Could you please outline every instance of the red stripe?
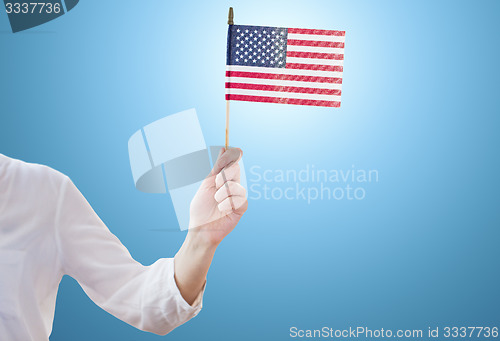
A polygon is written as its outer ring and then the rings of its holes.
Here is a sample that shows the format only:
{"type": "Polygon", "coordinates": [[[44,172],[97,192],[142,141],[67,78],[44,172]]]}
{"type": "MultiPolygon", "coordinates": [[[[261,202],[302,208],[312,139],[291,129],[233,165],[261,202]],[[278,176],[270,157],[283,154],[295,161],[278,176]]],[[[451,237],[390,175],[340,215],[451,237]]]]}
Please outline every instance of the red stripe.
{"type": "Polygon", "coordinates": [[[287,63],[286,66],[287,69],[298,69],[309,70],[330,71],[335,71],[339,72],[342,71],[343,67],[342,66],[326,65],[307,64],[295,63],[287,63]]]}
{"type": "Polygon", "coordinates": [[[305,52],[291,51],[287,51],[286,56],[288,57],[305,58],[326,59],[335,59],[336,55],[337,54],[325,53],[319,53],[305,52]]]}
{"type": "Polygon", "coordinates": [[[303,99],[279,98],[273,97],[257,96],[239,95],[229,94],[231,95],[226,95],[226,100],[248,101],[255,102],[277,103],[286,104],[304,105],[313,106],[336,107],[340,107],[340,102],[338,101],[309,100],[303,99]]]}
{"type": "MultiPolygon", "coordinates": [[[[342,78],[328,77],[318,77],[312,76],[294,75],[274,74],[266,73],[250,72],[230,71],[226,71],[226,77],[237,77],[250,78],[271,79],[278,80],[299,81],[308,82],[329,83],[333,83],[342,84],[342,78]]],[[[338,66],[339,70],[335,71],[342,71],[342,66],[338,66]]]]}
{"type": "Polygon", "coordinates": [[[345,36],[345,31],[329,30],[306,29],[290,28],[288,28],[288,33],[297,34],[301,34],[322,35],[326,35],[341,36],[345,36]]]}
{"type": "MultiPolygon", "coordinates": [[[[330,58],[322,58],[324,59],[343,60],[344,60],[344,54],[333,54],[321,53],[317,53],[320,55],[326,55],[330,58]]],[[[307,55],[305,58],[315,58],[308,55],[314,55],[312,54],[314,53],[305,52],[295,52],[296,53],[308,54],[307,55]]],[[[287,55],[288,57],[292,57],[294,56],[289,54],[294,54],[294,51],[287,51],[287,55]]]]}
{"type": "Polygon", "coordinates": [[[226,82],[226,88],[248,89],[253,90],[270,91],[285,92],[298,93],[313,94],[330,95],[334,95],[341,96],[341,90],[335,89],[310,88],[304,87],[277,86],[272,85],[258,84],[236,83],[232,83],[226,82]]]}
{"type": "Polygon", "coordinates": [[[287,45],[304,46],[324,47],[333,48],[344,48],[344,43],[342,42],[320,41],[310,40],[306,40],[288,39],[287,41],[287,45]]]}

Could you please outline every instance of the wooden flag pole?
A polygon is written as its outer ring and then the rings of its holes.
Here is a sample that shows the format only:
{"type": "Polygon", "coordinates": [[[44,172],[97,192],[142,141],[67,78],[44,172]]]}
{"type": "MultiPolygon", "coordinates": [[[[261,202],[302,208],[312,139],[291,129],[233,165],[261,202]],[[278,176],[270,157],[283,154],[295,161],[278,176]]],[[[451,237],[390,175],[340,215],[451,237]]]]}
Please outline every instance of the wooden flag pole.
{"type": "MultiPolygon", "coordinates": [[[[226,120],[225,139],[225,149],[227,150],[229,146],[229,131],[230,111],[230,104],[229,100],[226,100],[226,120]]],[[[234,23],[233,18],[234,20],[233,8],[231,7],[229,8],[228,19],[228,25],[233,25],[234,23]]]]}
{"type": "Polygon", "coordinates": [[[229,141],[229,129],[230,111],[230,104],[229,100],[226,100],[226,121],[225,140],[225,147],[226,151],[228,149],[229,141]]]}

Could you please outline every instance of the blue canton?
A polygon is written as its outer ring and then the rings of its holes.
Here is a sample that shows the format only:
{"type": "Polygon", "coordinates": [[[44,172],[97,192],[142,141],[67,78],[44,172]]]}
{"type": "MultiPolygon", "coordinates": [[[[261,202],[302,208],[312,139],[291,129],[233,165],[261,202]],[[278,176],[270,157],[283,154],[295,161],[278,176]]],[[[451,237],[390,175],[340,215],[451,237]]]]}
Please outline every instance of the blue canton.
{"type": "Polygon", "coordinates": [[[287,28],[238,25],[229,25],[227,60],[227,65],[257,66],[262,67],[286,68],[287,28]]]}

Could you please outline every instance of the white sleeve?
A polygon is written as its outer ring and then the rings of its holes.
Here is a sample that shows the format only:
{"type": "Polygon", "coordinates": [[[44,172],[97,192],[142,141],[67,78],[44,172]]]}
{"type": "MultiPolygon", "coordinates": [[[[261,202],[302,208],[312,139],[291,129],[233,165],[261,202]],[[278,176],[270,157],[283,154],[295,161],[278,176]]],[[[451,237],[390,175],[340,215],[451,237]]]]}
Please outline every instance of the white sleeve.
{"type": "Polygon", "coordinates": [[[198,314],[202,306],[203,289],[192,306],[187,303],[180,294],[174,278],[174,258],[161,259],[149,266],[144,266],[134,260],[123,244],[111,233],[79,191],[69,179],[65,178],[61,189],[56,220],[57,241],[59,254],[64,273],[76,279],[88,296],[100,307],[125,322],[142,330],[164,335],[198,314]]]}

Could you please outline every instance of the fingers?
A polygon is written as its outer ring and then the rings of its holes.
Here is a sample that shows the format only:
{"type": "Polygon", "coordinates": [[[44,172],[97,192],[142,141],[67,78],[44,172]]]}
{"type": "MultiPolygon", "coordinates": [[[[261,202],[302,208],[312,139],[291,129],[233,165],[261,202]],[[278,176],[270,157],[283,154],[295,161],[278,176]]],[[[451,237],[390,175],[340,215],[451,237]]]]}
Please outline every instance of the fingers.
{"type": "Polygon", "coordinates": [[[238,183],[232,181],[228,181],[216,192],[214,197],[217,202],[220,203],[228,197],[233,196],[240,196],[245,197],[246,193],[246,191],[244,187],[238,183]]]}
{"type": "Polygon", "coordinates": [[[228,181],[216,192],[214,198],[218,203],[218,207],[221,213],[225,214],[233,212],[233,211],[238,212],[243,208],[246,210],[247,201],[246,198],[246,192],[245,188],[238,183],[232,181],[228,181]]]}
{"type": "Polygon", "coordinates": [[[222,185],[228,181],[238,182],[239,184],[240,180],[240,167],[238,163],[234,163],[229,167],[222,169],[221,172],[216,175],[215,181],[216,187],[217,189],[221,188],[222,185]]]}
{"type": "Polygon", "coordinates": [[[245,212],[248,205],[248,202],[245,197],[237,196],[233,197],[233,196],[229,197],[228,197],[218,204],[218,207],[221,213],[226,214],[228,214],[234,212],[241,215],[245,212]]]}
{"type": "Polygon", "coordinates": [[[236,163],[241,159],[242,155],[242,150],[238,148],[228,148],[230,149],[224,151],[224,148],[221,149],[222,154],[220,154],[212,170],[212,174],[215,175],[219,174],[222,169],[230,167],[231,165],[236,163]]]}

